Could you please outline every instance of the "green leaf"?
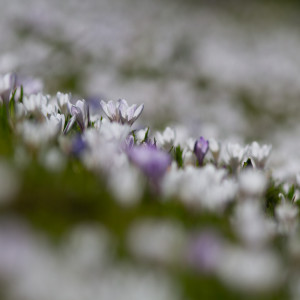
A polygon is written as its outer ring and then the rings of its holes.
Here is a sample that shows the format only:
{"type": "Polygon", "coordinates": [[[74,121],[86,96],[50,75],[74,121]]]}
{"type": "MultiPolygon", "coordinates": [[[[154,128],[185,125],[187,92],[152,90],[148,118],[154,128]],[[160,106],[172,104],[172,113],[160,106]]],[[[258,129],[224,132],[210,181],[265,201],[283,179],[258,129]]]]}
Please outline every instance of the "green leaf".
{"type": "Polygon", "coordinates": [[[179,144],[178,146],[174,148],[174,153],[175,159],[179,168],[182,168],[183,166],[183,148],[182,150],[179,144]]]}
{"type": "Polygon", "coordinates": [[[135,135],[135,130],[133,130],[132,133],[132,135],[134,139],[134,144],[138,143],[137,142],[136,133],[135,135]]]}
{"type": "Polygon", "coordinates": [[[149,129],[149,127],[148,127],[146,132],[145,135],[145,136],[142,142],[143,143],[148,141],[149,129]]]}
{"type": "Polygon", "coordinates": [[[273,182],[271,182],[266,192],[265,197],[266,197],[265,208],[267,215],[272,216],[274,216],[275,208],[278,203],[280,203],[280,201],[279,194],[282,193],[282,185],[277,185],[273,182]]]}
{"type": "Polygon", "coordinates": [[[15,101],[15,97],[17,89],[15,89],[12,94],[11,99],[10,97],[9,102],[15,101]]]}
{"type": "Polygon", "coordinates": [[[19,102],[21,102],[22,104],[23,100],[23,94],[24,96],[23,90],[23,86],[21,85],[20,89],[20,93],[19,102]]]}
{"type": "Polygon", "coordinates": [[[15,102],[14,98],[15,96],[15,92],[14,92],[13,96],[10,101],[9,104],[9,115],[11,120],[14,120],[15,116],[15,102]]]}
{"type": "Polygon", "coordinates": [[[292,201],[295,193],[295,187],[296,186],[292,185],[289,190],[287,194],[287,199],[291,201],[292,201]]]}

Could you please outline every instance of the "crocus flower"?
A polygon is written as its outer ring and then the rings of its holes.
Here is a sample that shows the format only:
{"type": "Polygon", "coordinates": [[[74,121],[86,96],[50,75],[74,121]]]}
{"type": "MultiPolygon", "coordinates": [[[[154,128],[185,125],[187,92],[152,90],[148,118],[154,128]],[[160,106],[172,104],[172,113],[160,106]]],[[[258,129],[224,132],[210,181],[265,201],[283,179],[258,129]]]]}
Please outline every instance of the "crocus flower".
{"type": "Polygon", "coordinates": [[[37,117],[38,118],[43,118],[47,116],[49,96],[44,95],[40,93],[38,94],[33,94],[28,96],[24,96],[23,101],[24,106],[27,112],[37,117]]]}
{"type": "Polygon", "coordinates": [[[71,93],[66,94],[59,92],[58,91],[56,96],[57,104],[61,112],[62,113],[66,116],[68,115],[69,111],[69,107],[71,99],[71,93]]]}
{"type": "Polygon", "coordinates": [[[228,165],[232,168],[232,172],[234,173],[238,170],[241,165],[242,161],[247,153],[248,149],[248,147],[243,147],[238,144],[236,144],[228,143],[226,148],[227,156],[227,160],[226,158],[228,165]]]}
{"type": "Polygon", "coordinates": [[[288,202],[283,195],[280,192],[279,197],[281,198],[281,202],[278,206],[277,204],[275,211],[275,215],[278,221],[279,229],[278,227],[279,232],[286,234],[290,233],[295,232],[296,229],[298,224],[298,218],[299,210],[297,206],[292,203],[288,202]]]}
{"type": "Polygon", "coordinates": [[[78,100],[75,105],[71,104],[69,104],[69,110],[72,117],[69,121],[64,131],[65,134],[68,133],[71,128],[75,122],[75,120],[78,124],[81,130],[83,131],[87,128],[89,121],[89,108],[85,100],[78,100]]]}
{"type": "Polygon", "coordinates": [[[169,127],[166,127],[166,128],[162,133],[158,132],[156,133],[155,137],[158,146],[167,151],[169,151],[173,145],[174,144],[175,136],[175,131],[169,127]]]}
{"type": "Polygon", "coordinates": [[[199,163],[199,165],[203,165],[203,161],[206,154],[209,148],[209,142],[202,137],[200,137],[195,143],[194,148],[194,152],[196,156],[199,163]]]}
{"type": "Polygon", "coordinates": [[[145,145],[144,146],[132,147],[128,153],[130,160],[141,169],[144,174],[156,184],[158,184],[158,182],[163,176],[171,163],[171,158],[169,154],[156,148],[145,145]]]}
{"type": "Polygon", "coordinates": [[[248,151],[248,155],[251,159],[257,169],[258,168],[263,169],[270,154],[272,149],[272,145],[264,145],[260,146],[257,142],[254,142],[249,146],[248,151]]]}
{"type": "Polygon", "coordinates": [[[221,256],[222,250],[222,241],[218,234],[213,231],[208,229],[198,235],[193,239],[189,248],[188,254],[188,258],[189,262],[201,272],[209,273],[215,270],[221,256]]]}
{"type": "Polygon", "coordinates": [[[119,123],[132,125],[140,115],[142,113],[144,106],[144,104],[139,105],[135,104],[129,107],[127,101],[123,99],[119,99],[117,102],[111,101],[106,102],[102,100],[101,99],[100,104],[104,112],[107,116],[111,122],[117,122],[119,123]]]}
{"type": "Polygon", "coordinates": [[[213,157],[216,164],[218,163],[219,158],[220,154],[221,146],[220,142],[219,142],[216,140],[212,138],[210,139],[209,140],[209,149],[212,154],[213,157]]]}
{"type": "Polygon", "coordinates": [[[124,148],[125,150],[130,149],[134,146],[134,137],[132,135],[128,135],[126,139],[125,138],[124,148]]]}
{"type": "Polygon", "coordinates": [[[57,126],[59,134],[61,131],[62,133],[65,123],[65,116],[62,114],[54,113],[56,114],[52,114],[49,118],[48,121],[49,121],[54,125],[52,126],[57,126]]]}
{"type": "Polygon", "coordinates": [[[86,149],[87,145],[83,138],[81,134],[77,134],[73,140],[72,139],[71,153],[75,156],[79,156],[82,152],[82,151],[86,149]]]}
{"type": "Polygon", "coordinates": [[[0,76],[0,100],[6,102],[8,102],[10,98],[11,93],[15,87],[16,79],[16,78],[15,74],[9,73],[2,76],[0,76]]]}

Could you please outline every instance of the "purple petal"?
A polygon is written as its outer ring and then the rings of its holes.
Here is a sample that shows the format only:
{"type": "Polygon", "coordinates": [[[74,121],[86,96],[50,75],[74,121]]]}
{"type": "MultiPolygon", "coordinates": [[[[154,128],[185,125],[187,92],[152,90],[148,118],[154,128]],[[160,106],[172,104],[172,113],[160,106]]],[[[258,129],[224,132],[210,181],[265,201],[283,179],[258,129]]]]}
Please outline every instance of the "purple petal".
{"type": "Polygon", "coordinates": [[[209,142],[202,137],[200,137],[195,143],[194,148],[194,152],[196,156],[200,166],[201,164],[202,166],[205,155],[208,151],[209,147],[209,142]]]}
{"type": "Polygon", "coordinates": [[[146,145],[146,146],[133,147],[129,152],[129,157],[133,163],[137,165],[145,174],[148,177],[154,180],[159,180],[165,173],[171,162],[171,158],[169,154],[163,151],[157,149],[153,147],[150,147],[146,145]]]}

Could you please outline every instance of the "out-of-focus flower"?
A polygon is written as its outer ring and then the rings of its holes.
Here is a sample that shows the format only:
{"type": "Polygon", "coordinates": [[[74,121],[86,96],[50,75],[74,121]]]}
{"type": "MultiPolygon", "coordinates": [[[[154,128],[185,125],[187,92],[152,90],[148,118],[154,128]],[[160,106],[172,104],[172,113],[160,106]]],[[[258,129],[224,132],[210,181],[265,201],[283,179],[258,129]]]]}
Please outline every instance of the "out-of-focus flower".
{"type": "Polygon", "coordinates": [[[238,144],[236,144],[228,143],[226,148],[227,156],[226,161],[228,164],[232,169],[233,173],[235,173],[241,165],[242,161],[245,157],[245,155],[247,152],[248,147],[243,147],[238,144]]]}
{"type": "Polygon", "coordinates": [[[49,97],[40,93],[38,94],[33,94],[28,96],[24,96],[23,99],[23,103],[26,110],[29,114],[32,114],[37,117],[39,118],[43,117],[42,118],[47,116],[47,106],[49,98],[49,97]]]}
{"type": "Polygon", "coordinates": [[[82,152],[85,148],[86,150],[87,145],[83,138],[81,134],[77,134],[73,139],[71,145],[71,147],[70,152],[75,156],[79,156],[82,152]]]}
{"type": "Polygon", "coordinates": [[[57,173],[62,171],[65,167],[66,163],[66,159],[63,155],[58,149],[54,148],[47,150],[46,152],[41,154],[40,161],[41,163],[48,171],[57,173]]]}
{"type": "Polygon", "coordinates": [[[24,95],[27,95],[41,93],[43,90],[43,83],[39,78],[25,77],[17,75],[16,78],[16,85],[17,89],[16,96],[18,98],[20,97],[21,91],[20,87],[22,86],[24,95]]]}
{"type": "Polygon", "coordinates": [[[169,154],[161,150],[152,147],[144,146],[133,147],[128,153],[130,160],[141,169],[146,176],[152,180],[156,182],[162,178],[171,163],[171,158],[169,154]]]}
{"type": "Polygon", "coordinates": [[[197,159],[195,155],[194,150],[195,142],[193,138],[189,138],[185,143],[186,144],[184,148],[182,156],[183,156],[183,162],[184,166],[195,165],[196,165],[197,159]]]}
{"type": "Polygon", "coordinates": [[[221,257],[222,247],[222,241],[220,237],[217,233],[212,230],[206,230],[197,235],[193,237],[188,250],[188,260],[191,264],[195,268],[202,272],[213,272],[217,266],[221,257]]]}
{"type": "Polygon", "coordinates": [[[197,158],[199,165],[201,166],[203,165],[203,161],[206,154],[209,148],[209,142],[202,137],[201,137],[195,142],[194,147],[194,152],[197,158]]]}
{"type": "Polygon", "coordinates": [[[61,122],[58,120],[52,119],[45,122],[33,122],[28,120],[18,123],[16,129],[18,134],[20,134],[26,144],[34,148],[37,148],[41,146],[46,144],[52,140],[60,133],[61,129],[61,122]]]}
{"type": "Polygon", "coordinates": [[[223,210],[229,202],[233,200],[236,194],[237,188],[236,182],[230,178],[226,178],[227,172],[223,169],[217,169],[213,164],[208,164],[201,168],[197,168],[190,166],[180,170],[172,169],[165,176],[162,183],[162,190],[165,195],[169,197],[178,197],[185,205],[194,209],[205,209],[216,212],[219,212],[223,210]]]}
{"type": "Polygon", "coordinates": [[[100,135],[105,141],[110,142],[115,142],[119,143],[125,141],[128,136],[130,132],[130,126],[127,124],[121,125],[123,124],[115,123],[111,123],[106,120],[102,120],[102,122],[100,130],[100,135]]]}
{"type": "Polygon", "coordinates": [[[258,170],[248,169],[247,170],[243,170],[238,176],[239,186],[241,193],[247,197],[257,197],[261,196],[264,192],[266,190],[268,181],[267,180],[266,175],[258,170]]]}
{"type": "Polygon", "coordinates": [[[58,130],[58,132],[62,132],[65,124],[65,116],[63,114],[59,114],[57,113],[52,115],[51,115],[48,121],[49,122],[54,126],[56,126],[58,130]]]}
{"type": "Polygon", "coordinates": [[[241,202],[235,207],[235,211],[234,216],[232,219],[232,226],[234,230],[238,236],[246,245],[249,248],[257,249],[266,246],[267,242],[275,235],[276,231],[276,223],[271,219],[266,218],[261,204],[257,201],[252,201],[252,199],[248,199],[248,200],[241,202]]]}
{"type": "Polygon", "coordinates": [[[135,168],[127,163],[123,166],[118,168],[113,168],[109,174],[108,179],[108,185],[112,193],[118,202],[123,206],[131,206],[137,204],[141,198],[144,188],[144,182],[142,177],[139,171],[135,168]]]}
{"type": "Polygon", "coordinates": [[[217,164],[219,160],[220,150],[221,147],[220,142],[219,142],[212,138],[210,138],[209,141],[209,149],[212,154],[213,157],[216,164],[217,164]]]}
{"type": "Polygon", "coordinates": [[[57,92],[56,98],[58,106],[62,114],[63,113],[66,117],[69,113],[69,107],[71,99],[71,93],[66,94],[59,92],[57,92]]]}
{"type": "Polygon", "coordinates": [[[127,151],[133,147],[134,145],[134,137],[132,135],[128,135],[126,139],[125,138],[124,147],[125,151],[127,151]]]}
{"type": "Polygon", "coordinates": [[[15,104],[15,116],[17,120],[22,120],[26,117],[27,113],[27,112],[23,103],[17,102],[15,104]]]}
{"type": "Polygon", "coordinates": [[[174,144],[175,136],[175,131],[169,127],[166,127],[166,128],[162,133],[158,132],[156,133],[155,137],[157,144],[158,147],[162,148],[167,151],[169,151],[173,145],[174,144]]]}
{"type": "Polygon", "coordinates": [[[144,103],[138,106],[137,104],[133,104],[132,106],[128,106],[128,105],[127,101],[123,99],[119,99],[117,102],[111,101],[106,102],[102,100],[101,99],[100,104],[105,114],[106,114],[110,121],[115,122],[119,122],[119,123],[132,125],[140,115],[142,112],[144,107],[144,103]]]}
{"type": "Polygon", "coordinates": [[[136,141],[137,144],[141,144],[147,140],[147,135],[149,136],[150,129],[148,128],[150,127],[146,127],[146,128],[139,129],[134,131],[134,134],[136,141]]]}
{"type": "Polygon", "coordinates": [[[267,159],[268,159],[272,149],[272,145],[266,145],[260,146],[257,142],[253,142],[248,148],[248,155],[251,159],[257,169],[258,168],[263,169],[265,166],[267,159]]]}
{"type": "Polygon", "coordinates": [[[9,73],[2,76],[0,76],[0,101],[3,102],[8,102],[10,98],[10,96],[12,92],[15,87],[16,82],[16,78],[15,74],[9,73]]]}
{"type": "Polygon", "coordinates": [[[280,196],[282,200],[281,204],[277,205],[275,209],[275,213],[277,220],[278,218],[279,226],[279,232],[286,234],[293,233],[295,230],[298,224],[298,215],[299,211],[297,207],[291,203],[288,202],[282,194],[280,194],[280,196]]]}
{"type": "Polygon", "coordinates": [[[65,134],[68,133],[71,128],[76,121],[80,128],[83,132],[87,127],[89,122],[89,109],[88,105],[85,100],[78,100],[75,105],[69,103],[69,111],[72,116],[72,117],[69,121],[64,131],[65,134]]]}
{"type": "Polygon", "coordinates": [[[257,293],[269,291],[271,290],[280,284],[282,279],[282,265],[276,254],[267,250],[249,250],[230,246],[227,248],[223,249],[221,262],[217,267],[217,272],[223,282],[234,289],[250,293],[257,293]]]}
{"type": "Polygon", "coordinates": [[[146,260],[159,263],[165,263],[169,264],[178,262],[182,258],[186,241],[185,233],[180,224],[166,220],[148,219],[140,220],[134,223],[131,227],[128,234],[127,241],[128,246],[131,253],[140,259],[146,260]]]}

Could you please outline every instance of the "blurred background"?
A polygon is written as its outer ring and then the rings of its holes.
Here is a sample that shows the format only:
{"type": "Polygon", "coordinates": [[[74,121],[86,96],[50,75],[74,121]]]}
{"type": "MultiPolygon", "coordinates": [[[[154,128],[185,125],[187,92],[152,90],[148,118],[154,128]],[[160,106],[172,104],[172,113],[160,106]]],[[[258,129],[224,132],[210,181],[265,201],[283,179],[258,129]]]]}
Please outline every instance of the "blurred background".
{"type": "Polygon", "coordinates": [[[135,0],[39,1],[35,0],[17,1],[1,0],[0,26],[0,72],[15,71],[23,75],[40,77],[44,82],[45,92],[54,93],[58,90],[65,92],[70,91],[79,97],[101,99],[112,99],[125,98],[131,103],[145,103],[144,122],[159,128],[172,122],[185,124],[197,135],[204,134],[222,138],[241,136],[247,140],[263,139],[276,144],[279,133],[298,129],[297,112],[300,104],[298,100],[300,89],[300,66],[299,7],[296,1],[207,1],[135,0]]]}

